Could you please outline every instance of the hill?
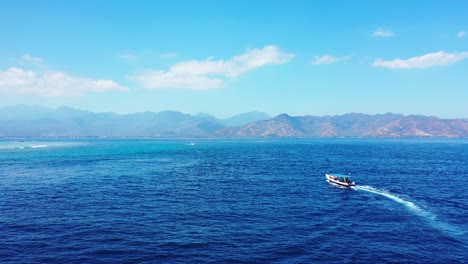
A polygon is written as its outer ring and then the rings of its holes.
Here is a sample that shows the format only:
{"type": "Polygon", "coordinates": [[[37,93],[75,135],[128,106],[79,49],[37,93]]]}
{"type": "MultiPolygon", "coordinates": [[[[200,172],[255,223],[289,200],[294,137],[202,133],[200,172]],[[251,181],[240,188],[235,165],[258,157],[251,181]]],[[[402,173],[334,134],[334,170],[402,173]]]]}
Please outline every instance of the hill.
{"type": "Polygon", "coordinates": [[[112,113],[95,113],[64,107],[53,110],[44,111],[36,113],[33,106],[29,110],[30,115],[25,115],[25,106],[18,107],[19,113],[14,112],[14,107],[0,108],[0,137],[187,137],[198,136],[215,131],[224,127],[215,121],[178,112],[172,111],[166,111],[157,113],[147,112],[123,115],[119,115],[112,113]]]}
{"type": "Polygon", "coordinates": [[[219,119],[211,115],[201,113],[194,116],[175,111],[149,112],[121,115],[113,113],[95,113],[66,107],[62,107],[55,110],[41,107],[20,105],[0,108],[0,137],[150,137],[159,138],[214,137],[231,137],[235,138],[254,137],[389,137],[448,137],[453,138],[468,137],[468,119],[441,119],[436,117],[416,115],[405,116],[391,113],[386,114],[370,115],[354,113],[336,116],[290,116],[285,113],[272,118],[263,113],[252,112],[239,115],[226,119],[219,119]]]}
{"type": "Polygon", "coordinates": [[[286,114],[282,114],[271,119],[267,120],[254,122],[241,127],[231,128],[224,128],[215,132],[214,137],[389,137],[393,138],[400,137],[468,137],[468,120],[464,119],[441,119],[436,117],[420,116],[414,115],[406,116],[395,114],[372,115],[358,114],[353,113],[337,116],[326,116],[322,117],[312,116],[305,116],[293,117],[286,114]]]}

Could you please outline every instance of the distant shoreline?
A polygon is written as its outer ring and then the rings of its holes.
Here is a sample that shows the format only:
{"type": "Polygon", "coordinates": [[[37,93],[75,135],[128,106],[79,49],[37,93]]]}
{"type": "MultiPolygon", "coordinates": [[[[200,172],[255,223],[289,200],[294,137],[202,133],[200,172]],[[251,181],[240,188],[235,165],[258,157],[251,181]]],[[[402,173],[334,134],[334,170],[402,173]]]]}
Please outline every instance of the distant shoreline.
{"type": "Polygon", "coordinates": [[[118,139],[127,140],[191,140],[224,140],[235,139],[256,140],[260,140],[297,139],[325,139],[323,140],[330,139],[381,139],[385,140],[386,139],[390,140],[395,139],[435,139],[433,140],[442,139],[455,139],[453,140],[462,139],[468,139],[468,137],[108,137],[90,136],[88,137],[0,137],[0,140],[12,140],[20,142],[27,140],[71,140],[75,139],[80,140],[92,139],[103,140],[120,140],[118,139]]]}

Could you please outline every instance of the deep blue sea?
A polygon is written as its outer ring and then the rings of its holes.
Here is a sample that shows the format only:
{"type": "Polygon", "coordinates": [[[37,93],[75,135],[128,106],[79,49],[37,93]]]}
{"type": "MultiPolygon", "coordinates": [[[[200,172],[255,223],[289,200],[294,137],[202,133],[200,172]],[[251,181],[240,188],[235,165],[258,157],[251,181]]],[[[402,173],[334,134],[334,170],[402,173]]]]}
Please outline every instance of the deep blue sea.
{"type": "Polygon", "coordinates": [[[70,140],[0,140],[0,263],[464,263],[468,262],[468,139],[269,139],[265,140],[245,139],[118,140],[114,139],[70,140]],[[325,173],[350,173],[357,186],[353,188],[337,187],[326,182],[325,173]]]}

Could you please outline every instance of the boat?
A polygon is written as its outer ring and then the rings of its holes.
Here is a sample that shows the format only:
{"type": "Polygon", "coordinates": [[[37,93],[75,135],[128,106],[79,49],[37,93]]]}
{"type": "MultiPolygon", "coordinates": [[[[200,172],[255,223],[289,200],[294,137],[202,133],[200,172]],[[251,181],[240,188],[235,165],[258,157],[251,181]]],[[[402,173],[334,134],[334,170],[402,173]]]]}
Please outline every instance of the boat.
{"type": "Polygon", "coordinates": [[[349,175],[337,174],[325,174],[328,182],[336,184],[347,187],[355,186],[355,182],[348,179],[350,177],[349,175]]]}

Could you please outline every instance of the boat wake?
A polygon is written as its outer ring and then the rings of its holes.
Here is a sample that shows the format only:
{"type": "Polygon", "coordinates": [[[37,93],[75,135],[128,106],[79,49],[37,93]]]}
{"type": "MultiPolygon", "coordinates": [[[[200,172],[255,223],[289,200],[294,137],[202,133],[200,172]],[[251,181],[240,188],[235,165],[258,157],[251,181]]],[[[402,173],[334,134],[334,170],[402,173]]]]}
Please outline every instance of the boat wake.
{"type": "Polygon", "coordinates": [[[428,212],[422,209],[411,201],[404,200],[404,199],[385,190],[381,190],[374,188],[370,186],[354,186],[353,189],[366,191],[386,197],[405,206],[409,210],[417,215],[428,218],[434,221],[435,217],[435,216],[428,212]]]}
{"type": "Polygon", "coordinates": [[[438,221],[436,215],[425,210],[421,208],[414,203],[406,200],[394,194],[393,194],[386,190],[377,189],[371,186],[353,186],[352,189],[358,190],[365,191],[383,196],[403,205],[411,212],[418,216],[422,217],[428,223],[433,227],[447,234],[452,235],[459,236],[465,234],[465,232],[459,228],[450,224],[438,221]]]}

